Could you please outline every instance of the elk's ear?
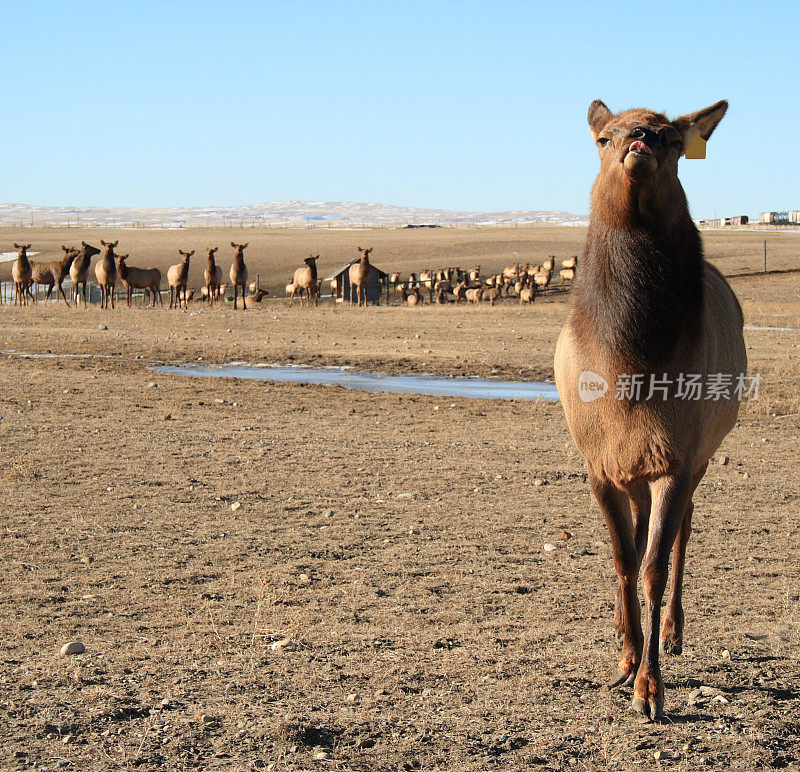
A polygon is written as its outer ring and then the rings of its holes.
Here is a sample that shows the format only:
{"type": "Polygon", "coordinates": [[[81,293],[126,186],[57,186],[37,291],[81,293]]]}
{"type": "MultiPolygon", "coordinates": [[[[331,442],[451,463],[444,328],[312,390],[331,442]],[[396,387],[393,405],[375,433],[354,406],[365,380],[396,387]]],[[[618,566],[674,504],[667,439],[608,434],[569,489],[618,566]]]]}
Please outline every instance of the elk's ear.
{"type": "Polygon", "coordinates": [[[188,256],[192,256],[195,252],[194,248],[193,251],[192,249],[188,256]]]}
{"type": "Polygon", "coordinates": [[[242,244],[242,248],[245,249],[249,246],[249,242],[246,242],[243,246],[242,244]]]}
{"type": "Polygon", "coordinates": [[[363,251],[361,247],[359,246],[358,245],[357,249],[360,253],[361,252],[363,251]]]}
{"type": "Polygon", "coordinates": [[[112,243],[112,246],[116,248],[118,246],[119,242],[119,240],[117,240],[112,243]]]}
{"type": "Polygon", "coordinates": [[[236,248],[236,244],[235,243],[231,241],[231,246],[235,248],[236,248]]]}
{"type": "Polygon", "coordinates": [[[728,103],[725,99],[715,104],[702,110],[681,116],[673,121],[673,125],[682,135],[684,148],[688,148],[698,136],[707,141],[727,111],[728,103]]]}
{"type": "Polygon", "coordinates": [[[594,100],[589,107],[587,119],[593,139],[597,141],[598,136],[604,127],[613,116],[613,114],[605,104],[599,100],[594,100]]]}

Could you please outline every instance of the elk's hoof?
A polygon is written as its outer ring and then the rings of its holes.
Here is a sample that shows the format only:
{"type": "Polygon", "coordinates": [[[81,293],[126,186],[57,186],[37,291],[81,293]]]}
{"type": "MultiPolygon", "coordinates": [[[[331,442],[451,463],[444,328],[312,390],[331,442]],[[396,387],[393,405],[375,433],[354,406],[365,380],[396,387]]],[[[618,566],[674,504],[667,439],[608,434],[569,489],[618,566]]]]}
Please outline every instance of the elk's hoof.
{"type": "Polygon", "coordinates": [[[663,718],[663,702],[657,698],[651,697],[648,701],[640,697],[634,697],[631,707],[636,712],[648,718],[654,722],[660,722],[663,718]]]}
{"type": "Polygon", "coordinates": [[[640,673],[636,680],[631,706],[633,710],[647,717],[652,721],[659,721],[663,718],[664,692],[660,677],[644,673],[640,673]]]}
{"type": "Polygon", "coordinates": [[[615,674],[608,683],[608,688],[612,689],[633,684],[635,680],[637,672],[635,668],[630,669],[618,668],[615,674]]]}
{"type": "Polygon", "coordinates": [[[660,643],[660,651],[662,655],[678,655],[682,654],[682,641],[670,639],[662,639],[660,643]]]}

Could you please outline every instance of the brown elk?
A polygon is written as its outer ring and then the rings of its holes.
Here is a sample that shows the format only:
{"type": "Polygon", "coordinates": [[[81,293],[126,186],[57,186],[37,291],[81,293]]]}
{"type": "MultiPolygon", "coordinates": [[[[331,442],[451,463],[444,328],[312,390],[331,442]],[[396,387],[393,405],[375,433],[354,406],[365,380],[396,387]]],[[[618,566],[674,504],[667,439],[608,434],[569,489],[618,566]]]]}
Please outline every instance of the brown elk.
{"type": "Polygon", "coordinates": [[[410,307],[421,305],[423,302],[419,287],[415,288],[410,291],[406,289],[405,285],[402,285],[401,293],[401,297],[404,303],[410,307]]]}
{"type": "Polygon", "coordinates": [[[319,254],[315,256],[310,255],[304,260],[305,266],[297,269],[294,273],[291,285],[290,298],[290,305],[292,305],[296,293],[299,292],[300,296],[300,303],[302,308],[304,293],[306,296],[307,304],[313,296],[315,306],[318,306],[319,292],[319,286],[317,278],[317,271],[316,262],[319,258],[319,254]]]}
{"type": "Polygon", "coordinates": [[[128,254],[117,256],[118,268],[118,275],[127,292],[127,307],[131,308],[133,289],[142,289],[151,294],[151,305],[155,308],[157,300],[163,307],[163,300],[160,289],[161,277],[161,271],[156,268],[148,268],[144,269],[127,265],[128,254]]]}
{"type": "Polygon", "coordinates": [[[230,269],[229,276],[234,289],[234,309],[237,309],[237,298],[239,289],[241,288],[242,302],[243,310],[246,310],[245,291],[247,285],[248,271],[244,259],[244,251],[250,243],[238,244],[231,242],[231,246],[235,249],[234,259],[230,269]]]}
{"type": "Polygon", "coordinates": [[[373,248],[362,249],[358,247],[361,257],[359,261],[350,266],[349,270],[350,292],[350,305],[354,305],[354,298],[357,293],[358,299],[358,306],[367,306],[367,291],[371,269],[371,265],[369,261],[369,256],[373,248]]]}
{"type": "Polygon", "coordinates": [[[169,308],[181,308],[181,303],[184,308],[188,308],[188,299],[187,290],[190,260],[195,251],[186,252],[179,249],[179,253],[183,258],[181,262],[170,266],[167,273],[167,279],[170,291],[170,299],[169,308]]]}
{"type": "Polygon", "coordinates": [[[622,638],[622,654],[615,685],[633,683],[633,708],[655,720],[663,716],[664,690],[659,663],[659,634],[662,652],[681,653],[683,640],[682,579],[693,510],[692,497],[714,452],[735,423],[740,403],[735,391],[717,398],[687,399],[680,386],[687,374],[731,380],[744,379],[747,367],[741,307],[721,273],[704,260],[700,235],[691,218],[677,173],[678,159],[697,138],[708,139],[727,110],[727,101],[670,121],[663,115],[639,108],[615,115],[597,100],[589,108],[588,121],[601,158],[600,171],[592,189],[592,207],[581,271],[576,275],[570,312],[558,341],[555,359],[556,381],[572,436],[587,462],[590,485],[607,523],[619,583],[614,626],[622,638]],[[660,612],[673,547],[672,574],[663,623],[660,612]],[[646,605],[643,631],[637,588],[640,569],[646,605]],[[648,396],[624,385],[638,377],[650,384],[648,396]],[[663,386],[657,394],[652,392],[654,380],[663,386]]]}
{"type": "Polygon", "coordinates": [[[220,289],[222,277],[222,270],[220,266],[216,265],[215,256],[218,247],[207,249],[207,263],[204,270],[205,296],[211,307],[215,301],[219,301],[220,297],[220,289]]]}
{"type": "Polygon", "coordinates": [[[12,278],[14,282],[15,292],[15,305],[28,305],[29,300],[35,302],[34,298],[30,291],[32,269],[30,261],[27,255],[27,250],[31,248],[31,244],[21,245],[14,243],[14,247],[18,250],[18,256],[12,267],[12,278]]]}
{"type": "Polygon", "coordinates": [[[80,284],[83,290],[82,295],[85,309],[87,306],[88,282],[88,273],[90,266],[92,257],[100,253],[99,249],[83,241],[81,241],[81,248],[71,266],[69,271],[73,286],[73,300],[77,309],[81,295],[80,284]]]}
{"type": "Polygon", "coordinates": [[[63,291],[62,283],[68,274],[73,263],[78,254],[78,250],[73,247],[68,247],[61,245],[64,254],[61,260],[46,262],[31,262],[31,283],[47,286],[45,298],[45,304],[49,301],[53,288],[57,287],[59,293],[69,308],[69,303],[63,291]]]}
{"type": "Polygon", "coordinates": [[[112,242],[106,242],[101,239],[101,245],[105,247],[105,251],[102,258],[98,262],[95,267],[95,275],[101,291],[101,309],[107,309],[110,301],[111,309],[114,309],[114,293],[117,277],[117,268],[115,260],[116,256],[114,250],[119,245],[119,240],[112,242]]]}

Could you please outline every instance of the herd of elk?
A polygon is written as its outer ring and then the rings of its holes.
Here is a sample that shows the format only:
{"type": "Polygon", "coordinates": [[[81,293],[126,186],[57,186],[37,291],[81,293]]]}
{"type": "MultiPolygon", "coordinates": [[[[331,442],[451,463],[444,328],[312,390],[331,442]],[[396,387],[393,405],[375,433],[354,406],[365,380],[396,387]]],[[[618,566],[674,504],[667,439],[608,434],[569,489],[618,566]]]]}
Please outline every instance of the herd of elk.
{"type": "Polygon", "coordinates": [[[670,121],[662,114],[637,108],[615,115],[599,100],[589,107],[588,122],[600,156],[600,170],[591,192],[591,214],[581,271],[575,279],[570,312],[559,338],[555,358],[556,382],[571,433],[587,464],[589,481],[610,533],[614,564],[619,579],[614,624],[623,644],[619,672],[612,685],[633,684],[632,708],[656,721],[663,716],[664,690],[658,654],[682,652],[683,640],[682,578],[693,513],[692,498],[712,455],[736,422],[740,401],[733,395],[716,399],[683,399],[673,390],[651,398],[614,390],[621,377],[638,376],[675,384],[688,374],[719,374],[736,382],[747,368],[741,308],[733,292],[718,270],[704,260],[700,235],[691,218],[677,172],[679,158],[699,137],[707,141],[728,108],[725,101],[670,121]],[[580,390],[587,378],[608,389],[588,395],[580,390]],[[668,580],[670,555],[673,549],[670,589],[662,621],[661,602],[668,580]],[[645,601],[644,629],[637,587],[640,573],[645,601]]]}
{"type": "MultiPolygon", "coordinates": [[[[393,286],[405,304],[411,306],[423,304],[423,288],[429,292],[431,301],[440,304],[481,301],[493,304],[502,297],[517,296],[522,304],[533,302],[538,292],[548,287],[553,266],[554,256],[540,266],[531,264],[507,266],[500,273],[481,278],[480,265],[466,271],[455,266],[409,274],[408,281],[400,281],[400,274],[383,275],[370,262],[371,248],[358,248],[360,258],[347,266],[351,289],[350,305],[367,306],[368,287],[378,283],[393,286]],[[481,289],[478,293],[465,294],[471,289],[481,289]]],[[[48,286],[46,301],[55,286],[69,306],[61,285],[68,272],[73,284],[73,298],[77,307],[82,293],[85,307],[88,302],[88,274],[93,257],[102,251],[83,241],[79,250],[61,245],[64,252],[62,260],[36,264],[26,256],[30,245],[14,245],[20,253],[12,268],[15,284],[16,303],[25,304],[36,301],[29,288],[35,283],[48,286]]],[[[150,298],[150,305],[163,304],[160,287],[162,275],[157,268],[142,268],[127,264],[128,255],[116,255],[115,250],[119,242],[100,241],[105,253],[95,266],[95,274],[101,293],[101,308],[114,308],[117,278],[126,289],[129,308],[134,290],[144,290],[145,302],[150,298]]],[[[321,284],[317,270],[318,255],[309,255],[285,288],[290,306],[299,294],[301,306],[319,302],[321,284]]],[[[178,250],[182,260],[168,269],[167,276],[171,308],[186,309],[197,291],[188,287],[190,257],[195,253],[178,250]]],[[[249,245],[230,242],[235,251],[229,277],[234,288],[234,308],[238,307],[239,292],[245,311],[247,299],[259,303],[268,292],[252,284],[250,297],[246,295],[248,272],[243,253],[249,245]]],[[[227,285],[221,283],[222,269],[216,262],[217,247],[207,248],[207,259],[203,274],[204,282],[196,299],[206,301],[211,305],[223,299],[227,285]]],[[[562,261],[562,288],[574,279],[577,257],[562,261]]],[[[338,290],[338,279],[333,279],[331,285],[334,296],[338,290]]]]}

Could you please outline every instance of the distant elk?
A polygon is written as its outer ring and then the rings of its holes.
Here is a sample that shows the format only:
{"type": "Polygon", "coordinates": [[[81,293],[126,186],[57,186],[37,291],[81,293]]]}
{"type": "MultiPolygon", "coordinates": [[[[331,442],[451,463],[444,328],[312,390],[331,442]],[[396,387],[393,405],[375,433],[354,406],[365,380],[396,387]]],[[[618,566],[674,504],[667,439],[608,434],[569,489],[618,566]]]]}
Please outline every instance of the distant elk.
{"type": "Polygon", "coordinates": [[[234,289],[234,309],[237,309],[237,297],[239,288],[241,288],[242,302],[243,310],[246,310],[245,294],[246,290],[248,275],[248,271],[244,259],[244,251],[250,243],[238,244],[231,242],[231,246],[235,249],[234,259],[230,270],[229,277],[234,289]]]}
{"type": "Polygon", "coordinates": [[[114,293],[117,277],[117,268],[115,260],[116,256],[114,250],[119,245],[119,240],[112,242],[106,242],[101,239],[101,245],[105,247],[105,251],[102,258],[98,262],[95,267],[95,274],[101,293],[101,309],[107,309],[110,301],[111,310],[115,308],[114,301],[114,293]]]}
{"type": "Polygon", "coordinates": [[[14,282],[15,292],[15,305],[28,305],[29,301],[36,302],[30,291],[32,269],[30,261],[27,255],[27,250],[31,248],[31,244],[21,245],[14,243],[14,247],[18,250],[18,256],[12,267],[12,278],[14,282]]]}
{"type": "Polygon", "coordinates": [[[222,278],[222,268],[215,263],[215,254],[218,250],[218,246],[207,250],[207,262],[204,271],[205,296],[211,307],[215,301],[220,301],[220,290],[222,278]]]}
{"type": "Polygon", "coordinates": [[[149,268],[145,269],[127,265],[128,254],[117,256],[119,277],[127,292],[127,307],[131,307],[133,289],[142,289],[151,294],[151,306],[155,308],[157,300],[163,307],[163,300],[160,289],[161,279],[161,271],[156,268],[149,268]]]}
{"type": "Polygon", "coordinates": [[[45,305],[49,300],[55,286],[68,308],[69,303],[63,290],[62,283],[68,274],[73,263],[78,254],[78,250],[73,247],[68,247],[61,245],[64,254],[61,260],[46,262],[31,262],[31,283],[46,286],[45,305]]]}
{"type": "Polygon", "coordinates": [[[664,687],[658,654],[682,652],[683,643],[682,581],[693,512],[692,497],[715,451],[736,422],[741,397],[735,386],[745,378],[747,364],[741,307],[721,273],[704,259],[700,235],[690,215],[677,173],[679,157],[697,140],[707,140],[728,109],[725,101],[670,121],[663,114],[637,108],[615,115],[599,100],[589,107],[588,122],[602,162],[592,190],[592,205],[584,256],[573,287],[571,309],[558,341],[555,359],[556,383],[572,436],[587,463],[589,482],[609,529],[614,565],[619,578],[614,625],[622,641],[622,655],[613,685],[633,684],[632,708],[656,721],[663,716],[664,687]],[[686,394],[685,381],[695,373],[700,380],[697,398],[686,394]],[[671,584],[662,622],[661,606],[673,548],[671,584]],[[645,602],[645,623],[643,631],[637,584],[641,573],[645,602]],[[709,398],[712,378],[731,386],[709,398]],[[640,393],[634,379],[644,383],[640,393]]]}
{"type": "Polygon", "coordinates": [[[300,294],[300,303],[302,308],[304,293],[306,296],[307,305],[313,296],[315,306],[318,306],[319,292],[319,285],[317,277],[317,271],[316,262],[319,258],[319,254],[315,255],[309,255],[304,261],[305,265],[294,272],[292,283],[289,285],[290,291],[290,305],[292,305],[296,293],[300,294]]]}
{"type": "Polygon", "coordinates": [[[356,247],[361,254],[361,259],[349,267],[350,294],[350,305],[354,305],[354,300],[357,294],[358,302],[358,306],[367,306],[367,292],[371,269],[371,265],[369,261],[369,256],[373,248],[362,249],[361,247],[356,247]]]}
{"type": "Polygon", "coordinates": [[[92,257],[100,253],[99,249],[82,240],[81,247],[69,270],[70,276],[73,286],[73,299],[76,309],[79,304],[81,296],[80,288],[82,284],[82,295],[85,309],[87,306],[88,282],[88,275],[92,257]]]}
{"type": "Polygon", "coordinates": [[[184,308],[188,308],[188,302],[189,298],[187,294],[190,259],[195,250],[188,252],[178,249],[179,253],[183,258],[181,262],[170,266],[167,273],[167,279],[170,291],[170,299],[169,308],[181,308],[181,303],[184,308]]]}

